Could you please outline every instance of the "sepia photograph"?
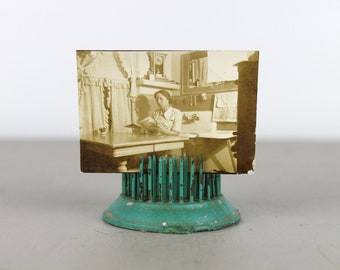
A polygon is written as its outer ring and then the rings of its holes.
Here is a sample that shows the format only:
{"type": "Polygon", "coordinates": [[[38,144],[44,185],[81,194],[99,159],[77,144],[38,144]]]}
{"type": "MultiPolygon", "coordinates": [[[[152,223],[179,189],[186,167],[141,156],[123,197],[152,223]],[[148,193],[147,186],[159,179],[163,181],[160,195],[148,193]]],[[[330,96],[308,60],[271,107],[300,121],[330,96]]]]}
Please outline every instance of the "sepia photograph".
{"type": "Polygon", "coordinates": [[[138,172],[142,163],[146,171],[148,157],[165,157],[172,160],[184,160],[195,165],[195,170],[202,169],[205,173],[236,174],[250,173],[254,170],[257,88],[259,51],[203,51],[118,51],[80,50],[76,52],[77,60],[79,107],[79,123],[81,158],[81,171],[86,172],[138,172]]]}

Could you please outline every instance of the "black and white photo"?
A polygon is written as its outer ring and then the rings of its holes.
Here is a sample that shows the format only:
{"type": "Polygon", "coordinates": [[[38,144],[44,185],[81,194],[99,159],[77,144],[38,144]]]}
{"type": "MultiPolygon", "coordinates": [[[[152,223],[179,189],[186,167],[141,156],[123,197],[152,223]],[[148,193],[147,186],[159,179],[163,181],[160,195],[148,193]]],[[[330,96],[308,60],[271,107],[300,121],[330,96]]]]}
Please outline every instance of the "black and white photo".
{"type": "Polygon", "coordinates": [[[247,173],[254,170],[257,86],[259,51],[251,51],[120,51],[78,50],[77,55],[81,157],[81,168],[83,172],[129,172],[138,171],[141,155],[145,160],[151,155],[181,158],[185,156],[192,158],[196,164],[203,158],[203,171],[209,173],[225,173],[230,174],[247,173]]]}

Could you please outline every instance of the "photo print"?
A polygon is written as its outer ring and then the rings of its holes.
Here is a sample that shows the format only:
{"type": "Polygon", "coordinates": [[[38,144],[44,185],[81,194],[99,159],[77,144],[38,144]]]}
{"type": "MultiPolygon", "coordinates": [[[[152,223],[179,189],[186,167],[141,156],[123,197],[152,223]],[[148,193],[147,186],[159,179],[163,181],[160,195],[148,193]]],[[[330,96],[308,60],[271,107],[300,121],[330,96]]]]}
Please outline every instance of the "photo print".
{"type": "Polygon", "coordinates": [[[179,160],[185,158],[196,164],[195,169],[202,165],[204,173],[235,174],[248,173],[254,171],[257,88],[259,51],[118,51],[80,50],[76,52],[78,77],[80,146],[81,152],[81,171],[86,172],[138,172],[142,159],[146,171],[148,157],[164,157],[179,160]]]}

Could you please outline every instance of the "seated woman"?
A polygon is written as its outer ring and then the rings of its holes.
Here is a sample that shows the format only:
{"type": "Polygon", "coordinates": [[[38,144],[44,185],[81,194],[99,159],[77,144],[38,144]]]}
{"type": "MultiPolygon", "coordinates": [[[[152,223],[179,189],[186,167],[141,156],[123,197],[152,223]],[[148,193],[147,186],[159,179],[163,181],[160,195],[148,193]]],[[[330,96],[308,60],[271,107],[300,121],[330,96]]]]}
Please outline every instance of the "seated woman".
{"type": "Polygon", "coordinates": [[[172,100],[170,94],[165,90],[159,90],[153,95],[160,109],[153,112],[152,117],[156,122],[157,127],[152,131],[165,135],[179,135],[181,130],[182,120],[182,115],[181,111],[175,108],[171,105],[172,100]]]}

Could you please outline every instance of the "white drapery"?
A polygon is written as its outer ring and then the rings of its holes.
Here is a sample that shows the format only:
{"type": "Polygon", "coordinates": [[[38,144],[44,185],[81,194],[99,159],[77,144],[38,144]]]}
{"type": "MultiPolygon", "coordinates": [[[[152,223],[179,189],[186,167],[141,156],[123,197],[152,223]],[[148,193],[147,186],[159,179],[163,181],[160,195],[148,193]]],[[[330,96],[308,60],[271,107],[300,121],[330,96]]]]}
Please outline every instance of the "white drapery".
{"type": "Polygon", "coordinates": [[[131,123],[131,109],[129,97],[130,91],[130,85],[127,81],[125,82],[112,81],[111,90],[111,112],[112,118],[111,116],[112,121],[111,130],[115,132],[126,132],[131,131],[125,127],[125,126],[131,123]]]}
{"type": "Polygon", "coordinates": [[[130,111],[129,92],[130,86],[128,81],[119,81],[107,78],[83,77],[79,81],[81,92],[79,98],[80,134],[86,134],[94,132],[118,132],[127,131],[124,126],[131,123],[130,111]]]}
{"type": "Polygon", "coordinates": [[[87,133],[99,131],[123,132],[128,130],[124,126],[132,122],[134,111],[132,107],[138,95],[138,91],[136,83],[136,78],[140,78],[140,74],[146,74],[149,66],[140,65],[140,59],[144,60],[148,58],[146,52],[120,52],[116,51],[112,52],[116,64],[125,80],[116,80],[112,78],[104,77],[100,77],[100,74],[96,71],[106,54],[100,51],[77,51],[78,76],[79,96],[80,128],[80,133],[87,133]]]}
{"type": "Polygon", "coordinates": [[[146,52],[136,51],[135,52],[131,51],[122,52],[114,51],[113,54],[114,58],[119,69],[123,76],[130,81],[130,91],[129,96],[133,99],[138,96],[138,92],[136,84],[136,79],[144,77],[147,73],[150,67],[149,62],[148,54],[146,52]]]}

